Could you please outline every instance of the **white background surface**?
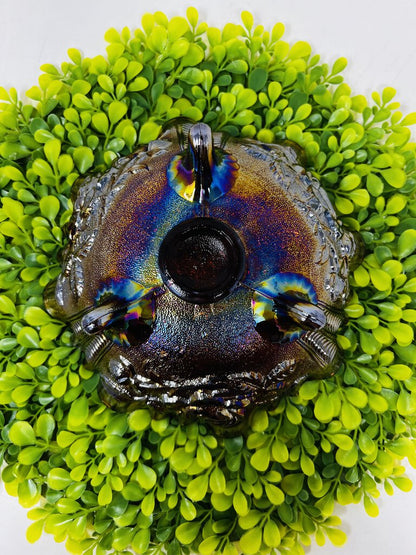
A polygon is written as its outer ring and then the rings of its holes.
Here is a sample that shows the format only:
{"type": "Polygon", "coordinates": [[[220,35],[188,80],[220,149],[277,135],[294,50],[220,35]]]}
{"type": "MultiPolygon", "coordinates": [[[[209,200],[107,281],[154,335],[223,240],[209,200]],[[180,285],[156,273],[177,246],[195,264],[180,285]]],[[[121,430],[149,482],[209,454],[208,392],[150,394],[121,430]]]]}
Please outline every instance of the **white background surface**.
{"type": "MultiPolygon", "coordinates": [[[[0,0],[0,86],[15,86],[21,93],[37,82],[40,64],[48,62],[58,64],[67,59],[66,52],[69,47],[79,48],[87,57],[105,53],[104,31],[110,27],[139,27],[141,16],[148,11],[162,10],[170,16],[185,15],[186,7],[193,5],[198,8],[202,20],[219,27],[228,22],[239,22],[241,10],[248,9],[253,13],[257,22],[270,29],[275,22],[280,21],[286,25],[285,39],[290,41],[307,40],[324,61],[331,62],[342,55],[350,60],[345,77],[355,93],[369,94],[388,85],[397,89],[404,113],[416,110],[416,4],[409,0],[342,0],[284,0],[257,0],[253,2],[229,0],[187,0],[157,0],[153,2],[130,0],[0,0]]],[[[329,543],[323,548],[313,545],[308,551],[309,555],[393,555],[412,555],[416,553],[416,491],[406,494],[398,491],[391,499],[382,495],[380,515],[376,520],[368,517],[361,506],[340,507],[338,513],[343,517],[343,528],[350,538],[344,547],[336,548],[329,543]]],[[[25,541],[25,532],[28,522],[23,509],[1,489],[0,494],[0,546],[6,555],[63,555],[67,553],[63,545],[55,544],[51,537],[44,536],[37,544],[31,545],[25,541]]],[[[416,471],[410,469],[408,474],[416,482],[416,471]]]]}

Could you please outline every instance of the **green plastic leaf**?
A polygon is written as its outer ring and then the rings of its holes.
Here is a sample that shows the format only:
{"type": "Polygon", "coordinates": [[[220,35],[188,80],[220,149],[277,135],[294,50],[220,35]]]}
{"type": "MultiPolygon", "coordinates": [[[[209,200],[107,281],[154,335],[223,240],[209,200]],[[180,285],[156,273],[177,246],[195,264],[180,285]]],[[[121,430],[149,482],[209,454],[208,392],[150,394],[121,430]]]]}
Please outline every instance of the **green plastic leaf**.
{"type": "Polygon", "coordinates": [[[153,514],[155,505],[155,500],[154,493],[150,492],[146,494],[141,503],[141,509],[142,513],[146,516],[150,516],[153,514]]]}
{"type": "Polygon", "coordinates": [[[279,546],[281,542],[281,536],[280,531],[278,526],[274,520],[269,519],[266,523],[263,530],[263,541],[268,547],[275,548],[279,546]]]}
{"type": "Polygon", "coordinates": [[[107,134],[109,127],[109,122],[108,118],[106,114],[102,112],[99,112],[92,115],[92,123],[96,130],[101,133],[103,134],[107,134]]]}
{"type": "Polygon", "coordinates": [[[212,458],[210,450],[204,445],[202,444],[198,446],[197,451],[197,461],[200,467],[203,468],[208,468],[211,466],[212,462],[212,458]]]}
{"type": "Polygon", "coordinates": [[[412,254],[416,249],[416,229],[406,229],[400,236],[398,242],[398,255],[400,259],[404,258],[412,254]]]}
{"type": "MultiPolygon", "coordinates": [[[[267,497],[272,504],[277,506],[283,503],[285,499],[285,496],[281,489],[273,484],[268,483],[264,485],[265,489],[265,492],[267,496],[267,497]]],[[[309,475],[313,474],[313,470],[310,474],[307,475],[309,475]]]]}
{"type": "Polygon", "coordinates": [[[310,56],[311,52],[311,47],[308,42],[302,41],[297,41],[291,48],[289,54],[289,58],[293,59],[302,58],[306,58],[310,56]]]}
{"type": "Polygon", "coordinates": [[[54,468],[49,471],[47,478],[48,483],[49,487],[55,490],[64,490],[72,483],[72,479],[68,471],[64,469],[60,468],[54,468]]]}
{"type": "Polygon", "coordinates": [[[356,428],[360,425],[362,418],[361,412],[351,404],[345,401],[342,405],[341,414],[341,421],[343,425],[347,429],[351,429],[351,430],[356,428]]]}
{"type": "Polygon", "coordinates": [[[12,315],[16,313],[16,308],[14,304],[11,300],[10,298],[5,295],[0,295],[0,312],[3,314],[8,314],[12,315]]]}
{"type": "Polygon", "coordinates": [[[108,75],[103,74],[98,76],[98,82],[101,88],[105,91],[111,93],[114,91],[114,84],[112,80],[108,75]]]}
{"type": "Polygon", "coordinates": [[[347,540],[347,536],[346,533],[341,530],[334,528],[327,528],[326,531],[327,535],[333,545],[339,547],[343,546],[347,540]]]}
{"type": "Polygon", "coordinates": [[[346,118],[347,120],[350,114],[348,109],[343,108],[339,108],[332,113],[328,121],[328,125],[331,126],[337,126],[345,122],[346,118]]]}
{"type": "Polygon", "coordinates": [[[12,220],[18,223],[23,216],[23,211],[24,211],[22,203],[11,198],[2,198],[3,209],[4,213],[12,220]]]}
{"type": "Polygon", "coordinates": [[[364,495],[364,507],[367,514],[373,518],[378,516],[379,514],[379,509],[376,503],[373,498],[368,495],[364,495]]]}
{"type": "Polygon", "coordinates": [[[249,510],[249,507],[246,495],[239,489],[237,489],[234,494],[233,499],[233,503],[234,509],[239,516],[246,516],[249,510]]]}
{"type": "Polygon", "coordinates": [[[241,550],[244,555],[253,555],[259,553],[261,545],[262,539],[262,529],[259,527],[254,527],[254,528],[244,533],[240,540],[240,546],[241,550]]]}
{"type": "Polygon", "coordinates": [[[248,70],[248,64],[243,60],[234,60],[227,64],[227,65],[225,69],[229,72],[235,74],[246,74],[248,70]]]}
{"type": "Polygon", "coordinates": [[[43,326],[50,323],[51,319],[49,315],[45,311],[39,307],[33,306],[26,309],[24,314],[24,318],[29,325],[34,326],[43,326]]]}
{"type": "Polygon", "coordinates": [[[55,166],[58,160],[59,155],[61,151],[61,144],[60,140],[56,139],[51,139],[45,143],[44,148],[45,156],[52,166],[55,166]]]}
{"type": "Polygon", "coordinates": [[[40,199],[39,204],[40,210],[42,215],[52,222],[54,221],[59,212],[60,208],[60,202],[55,196],[49,195],[40,199]]]}
{"type": "Polygon", "coordinates": [[[138,553],[144,553],[147,551],[150,541],[150,529],[142,529],[137,532],[134,537],[131,544],[132,548],[138,553]]]}
{"type": "Polygon", "coordinates": [[[389,326],[389,331],[393,334],[399,346],[405,346],[409,345],[413,342],[414,334],[413,330],[411,326],[407,324],[399,322],[392,322],[389,326]]]}
{"type": "Polygon", "coordinates": [[[55,419],[51,414],[45,413],[39,416],[36,422],[35,429],[36,435],[44,440],[48,442],[52,437],[55,427],[55,419]]]}
{"type": "Polygon", "coordinates": [[[181,501],[180,506],[180,512],[184,519],[190,521],[194,520],[197,514],[195,506],[190,500],[184,497],[181,501]]]}
{"type": "Polygon", "coordinates": [[[346,58],[342,57],[340,58],[338,58],[334,63],[332,69],[332,73],[335,74],[341,73],[346,67],[348,63],[346,58]]]}
{"type": "Polygon", "coordinates": [[[128,419],[128,423],[130,427],[133,431],[142,431],[146,429],[150,425],[151,419],[150,412],[145,409],[134,410],[129,416],[128,419]]]}
{"type": "Polygon", "coordinates": [[[318,398],[316,402],[314,412],[317,419],[322,422],[329,422],[333,417],[333,405],[331,399],[325,394],[321,394],[318,398]]]}
{"type": "Polygon", "coordinates": [[[200,526],[199,522],[188,522],[181,524],[177,527],[175,531],[175,535],[179,542],[185,545],[191,544],[196,538],[200,530],[200,526]]]}
{"type": "Polygon", "coordinates": [[[10,441],[14,444],[19,446],[34,445],[36,441],[35,433],[32,427],[28,422],[24,421],[14,422],[9,431],[9,435],[10,441]]]}
{"type": "Polygon", "coordinates": [[[37,331],[32,328],[25,326],[21,328],[21,329],[17,335],[17,340],[19,344],[23,347],[30,348],[39,348],[39,337],[37,331]]]}
{"type": "Polygon", "coordinates": [[[266,85],[267,81],[268,75],[267,71],[263,68],[258,67],[253,70],[249,75],[248,80],[248,84],[249,88],[257,92],[261,90],[266,85]]]}
{"type": "Polygon", "coordinates": [[[380,291],[386,291],[390,289],[391,285],[391,279],[390,275],[386,272],[380,269],[376,268],[370,268],[370,278],[374,286],[380,291]]]}
{"type": "Polygon", "coordinates": [[[114,457],[120,454],[128,444],[128,440],[124,438],[117,435],[108,435],[103,441],[102,445],[102,449],[104,453],[107,457],[114,457]]]}
{"type": "Polygon", "coordinates": [[[110,504],[112,500],[113,496],[113,493],[110,485],[106,482],[100,489],[98,496],[98,504],[102,506],[105,506],[110,504]]]}
{"type": "Polygon", "coordinates": [[[34,543],[39,540],[43,531],[44,525],[44,520],[40,520],[31,524],[28,528],[26,532],[26,539],[27,539],[29,543],[34,543]]]}
{"type": "Polygon", "coordinates": [[[203,72],[199,69],[192,67],[188,67],[184,69],[184,71],[179,75],[180,80],[190,85],[197,85],[203,82],[204,78],[204,76],[203,72]]]}
{"type": "Polygon", "coordinates": [[[406,181],[406,176],[405,172],[401,169],[397,168],[389,168],[381,171],[381,175],[382,175],[389,185],[397,189],[403,187],[406,181]]]}
{"type": "Polygon", "coordinates": [[[412,481],[408,478],[404,476],[400,476],[393,478],[393,481],[396,486],[402,491],[407,492],[411,491],[411,490],[413,486],[412,481]]]}
{"type": "Polygon", "coordinates": [[[358,408],[363,408],[366,406],[368,399],[366,392],[356,387],[350,387],[345,390],[345,394],[349,402],[353,405],[358,408]]]}
{"type": "Polygon", "coordinates": [[[250,461],[251,465],[257,470],[262,472],[266,471],[269,465],[270,461],[270,452],[268,448],[263,448],[258,450],[251,456],[250,461]]]}
{"type": "Polygon", "coordinates": [[[342,505],[347,505],[353,502],[353,497],[352,493],[350,489],[347,485],[341,483],[341,484],[338,485],[336,494],[337,500],[338,503],[342,505]]]}
{"type": "Polygon", "coordinates": [[[347,450],[342,449],[338,449],[336,453],[336,460],[340,466],[350,468],[354,466],[357,462],[358,458],[358,451],[356,446],[354,445],[351,449],[347,450]]]}
{"type": "Polygon", "coordinates": [[[299,494],[303,486],[304,478],[304,474],[289,474],[285,476],[282,480],[281,485],[282,489],[288,494],[292,496],[295,496],[299,494]]]}
{"type": "Polygon", "coordinates": [[[108,108],[108,116],[111,123],[114,124],[116,123],[123,118],[127,111],[127,106],[124,102],[118,101],[115,101],[111,102],[108,108]]]}
{"type": "Polygon", "coordinates": [[[65,393],[67,389],[67,377],[65,375],[58,377],[53,383],[51,388],[51,392],[54,397],[58,398],[62,397],[65,393]]]}
{"type": "Polygon", "coordinates": [[[186,491],[187,496],[193,501],[201,501],[205,497],[208,487],[208,476],[205,474],[201,474],[203,475],[198,476],[192,480],[190,482],[187,486],[186,491]]]}
{"type": "Polygon", "coordinates": [[[40,490],[34,480],[30,479],[26,479],[18,484],[17,491],[18,497],[21,505],[26,508],[31,507],[37,503],[40,497],[40,490]]]}
{"type": "Polygon", "coordinates": [[[400,194],[396,194],[394,195],[388,199],[385,210],[386,214],[396,214],[402,211],[405,207],[407,203],[407,200],[405,196],[400,194]]]}
{"type": "Polygon", "coordinates": [[[139,138],[139,143],[145,144],[156,139],[160,133],[161,127],[160,125],[155,123],[156,122],[148,121],[142,125],[140,129],[139,138]]]}
{"type": "Polygon", "coordinates": [[[73,156],[76,166],[81,174],[86,173],[92,166],[94,162],[94,155],[92,151],[89,147],[83,146],[79,146],[74,149],[73,156]]]}
{"type": "MultiPolygon", "coordinates": [[[[150,490],[156,484],[157,478],[156,472],[150,467],[144,464],[141,464],[138,470],[138,474],[137,478],[140,485],[144,490],[150,490]]],[[[119,438],[122,439],[124,438],[119,438]]]]}
{"type": "Polygon", "coordinates": [[[199,544],[198,548],[198,552],[202,555],[209,555],[213,553],[217,547],[220,541],[220,537],[214,536],[214,535],[206,538],[199,544]]]}
{"type": "Polygon", "coordinates": [[[68,418],[68,424],[72,429],[76,429],[81,426],[85,425],[89,412],[88,399],[84,396],[75,400],[72,404],[69,411],[68,418]]]}
{"type": "Polygon", "coordinates": [[[209,486],[213,493],[223,493],[226,486],[226,482],[225,477],[223,472],[219,466],[215,466],[213,470],[210,475],[209,482],[209,486]]]}

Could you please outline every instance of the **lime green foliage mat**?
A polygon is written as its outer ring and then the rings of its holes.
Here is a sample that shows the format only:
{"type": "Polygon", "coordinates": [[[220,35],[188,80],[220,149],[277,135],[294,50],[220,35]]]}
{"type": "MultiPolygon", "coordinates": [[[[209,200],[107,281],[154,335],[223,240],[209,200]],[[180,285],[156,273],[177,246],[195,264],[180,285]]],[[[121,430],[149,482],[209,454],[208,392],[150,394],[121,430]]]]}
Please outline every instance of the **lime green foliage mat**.
{"type": "Polygon", "coordinates": [[[189,8],[186,19],[178,16],[170,20],[161,12],[142,17],[142,30],[107,30],[107,57],[83,58],[79,50],[69,49],[69,60],[58,67],[43,65],[39,85],[27,91],[32,104],[23,104],[14,90],[0,89],[0,182],[2,195],[0,253],[0,355],[1,453],[5,463],[2,476],[8,493],[18,496],[33,522],[28,531],[29,541],[35,541],[44,529],[74,553],[160,553],[164,547],[169,555],[192,552],[301,554],[313,535],[321,545],[327,537],[337,546],[345,541],[333,505],[363,501],[368,514],[376,516],[378,490],[411,489],[399,460],[407,456],[415,466],[416,346],[412,344],[416,314],[416,205],[415,144],[411,143],[408,126],[416,122],[416,113],[402,117],[392,87],[373,94],[370,102],[362,95],[352,95],[341,74],[347,63],[342,57],[329,68],[305,41],[290,45],[282,39],[284,27],[279,23],[269,32],[254,24],[250,13],[242,13],[243,25],[228,24],[221,30],[198,22],[197,10],[189,8]],[[163,123],[178,116],[207,121],[216,130],[269,142],[288,138],[305,149],[308,169],[321,180],[345,225],[360,232],[367,250],[363,262],[351,275],[352,297],[346,309],[349,321],[338,340],[343,353],[343,365],[332,379],[304,383],[295,396],[283,398],[275,411],[259,410],[252,415],[247,432],[230,440],[217,437],[201,421],[181,426],[175,418],[152,419],[146,408],[126,415],[113,412],[101,403],[96,390],[99,377],[83,367],[80,350],[72,343],[70,330],[44,312],[42,296],[45,285],[60,273],[59,254],[67,238],[61,229],[70,218],[72,205],[68,199],[75,180],[88,172],[105,170],[116,158],[157,137],[163,123]]]}

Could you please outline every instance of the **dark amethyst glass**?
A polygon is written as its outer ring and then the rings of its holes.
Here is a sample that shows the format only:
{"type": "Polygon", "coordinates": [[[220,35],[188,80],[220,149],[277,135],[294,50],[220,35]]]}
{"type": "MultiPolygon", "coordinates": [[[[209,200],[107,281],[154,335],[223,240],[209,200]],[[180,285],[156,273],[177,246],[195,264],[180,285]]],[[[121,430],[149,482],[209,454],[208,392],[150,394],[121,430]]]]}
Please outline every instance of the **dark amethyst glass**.
{"type": "Polygon", "coordinates": [[[342,308],[348,296],[348,271],[357,249],[354,236],[342,227],[322,187],[301,167],[296,151],[287,144],[270,145],[250,140],[224,140],[204,123],[187,126],[187,139],[182,145],[173,129],[132,155],[121,159],[104,175],[89,177],[81,184],[75,202],[69,243],[64,253],[63,270],[57,281],[48,288],[46,304],[51,313],[69,322],[84,351],[86,363],[101,372],[103,397],[121,407],[153,406],[157,409],[199,414],[212,419],[232,423],[241,419],[248,407],[275,401],[282,393],[307,378],[329,375],[336,368],[338,356],[335,335],[342,321],[342,308]]]}

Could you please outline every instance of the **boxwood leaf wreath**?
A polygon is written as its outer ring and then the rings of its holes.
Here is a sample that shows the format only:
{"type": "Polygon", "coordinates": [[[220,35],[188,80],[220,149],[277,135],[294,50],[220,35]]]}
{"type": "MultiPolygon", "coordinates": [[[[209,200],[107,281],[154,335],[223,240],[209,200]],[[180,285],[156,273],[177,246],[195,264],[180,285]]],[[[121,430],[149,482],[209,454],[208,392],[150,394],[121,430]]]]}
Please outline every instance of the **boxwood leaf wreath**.
{"type": "Polygon", "coordinates": [[[333,505],[363,502],[368,515],[375,516],[380,487],[393,494],[394,486],[406,491],[412,486],[399,461],[405,457],[416,467],[415,442],[416,391],[414,330],[416,318],[416,205],[415,144],[410,142],[409,125],[416,123],[416,113],[402,116],[392,87],[372,94],[372,100],[353,94],[341,75],[348,62],[341,57],[330,68],[303,40],[291,45],[283,40],[284,26],[279,22],[268,32],[247,12],[242,13],[242,25],[229,23],[221,30],[199,22],[197,10],[189,7],[185,17],[167,18],[162,12],[142,16],[142,29],[107,30],[107,55],[85,58],[73,47],[60,67],[44,64],[38,85],[26,92],[32,103],[22,103],[14,89],[0,89],[0,178],[2,201],[0,212],[0,312],[0,381],[2,478],[9,494],[17,496],[33,521],[26,536],[34,543],[45,529],[75,554],[162,553],[264,553],[301,554],[313,535],[320,546],[328,539],[337,546],[346,541],[333,505]],[[164,122],[180,116],[210,123],[213,129],[266,142],[289,138],[304,149],[308,170],[322,182],[345,225],[361,234],[367,253],[351,276],[352,296],[345,310],[349,319],[338,338],[344,361],[334,377],[321,381],[308,381],[271,411],[260,409],[252,414],[246,431],[233,438],[220,438],[201,421],[183,424],[174,417],[153,418],[146,409],[120,414],[104,406],[96,392],[99,375],[87,370],[66,326],[43,310],[43,288],[60,273],[59,254],[67,239],[63,230],[71,215],[70,191],[78,176],[107,169],[115,159],[156,138],[164,122]]]}

